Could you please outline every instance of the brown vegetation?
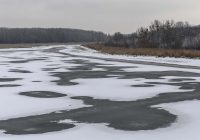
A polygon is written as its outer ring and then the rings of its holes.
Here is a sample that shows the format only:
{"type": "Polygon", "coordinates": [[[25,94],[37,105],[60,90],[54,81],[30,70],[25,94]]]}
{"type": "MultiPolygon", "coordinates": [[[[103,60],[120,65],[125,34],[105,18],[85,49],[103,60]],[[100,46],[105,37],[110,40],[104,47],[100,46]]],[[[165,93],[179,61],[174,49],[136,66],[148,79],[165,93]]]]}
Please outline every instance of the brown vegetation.
{"type": "Polygon", "coordinates": [[[11,48],[24,48],[33,47],[33,45],[31,44],[0,44],[0,49],[11,48]]]}
{"type": "Polygon", "coordinates": [[[196,50],[192,50],[178,49],[169,49],[151,48],[131,48],[115,47],[105,46],[101,44],[89,44],[85,46],[87,47],[104,53],[120,55],[127,55],[144,56],[150,56],[167,57],[179,57],[196,58],[200,58],[200,51],[196,50]]]}

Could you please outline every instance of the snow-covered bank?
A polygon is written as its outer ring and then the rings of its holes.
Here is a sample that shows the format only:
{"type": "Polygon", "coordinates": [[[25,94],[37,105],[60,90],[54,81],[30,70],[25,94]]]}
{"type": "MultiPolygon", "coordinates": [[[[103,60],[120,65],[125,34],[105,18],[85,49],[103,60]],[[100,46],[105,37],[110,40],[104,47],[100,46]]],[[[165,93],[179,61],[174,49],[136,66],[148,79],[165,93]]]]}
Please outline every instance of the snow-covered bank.
{"type": "Polygon", "coordinates": [[[78,46],[73,46],[69,47],[65,50],[60,51],[63,52],[72,52],[72,54],[86,56],[93,56],[103,58],[112,58],[116,59],[131,60],[135,60],[151,62],[167,63],[172,64],[186,65],[193,66],[200,66],[200,60],[199,58],[195,59],[183,58],[163,57],[145,56],[139,56],[121,55],[117,55],[103,54],[95,50],[92,50],[92,49],[77,45],[78,46]],[[79,48],[81,47],[83,49],[76,51],[76,47],[79,48]]]}

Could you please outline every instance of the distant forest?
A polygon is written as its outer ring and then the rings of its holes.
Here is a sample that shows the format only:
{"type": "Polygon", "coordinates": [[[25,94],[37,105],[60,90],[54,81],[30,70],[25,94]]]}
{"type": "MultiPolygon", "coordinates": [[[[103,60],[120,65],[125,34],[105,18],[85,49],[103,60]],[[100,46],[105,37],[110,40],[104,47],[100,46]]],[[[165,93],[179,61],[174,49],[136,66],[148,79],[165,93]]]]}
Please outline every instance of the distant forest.
{"type": "Polygon", "coordinates": [[[200,50],[200,26],[192,26],[187,22],[175,22],[172,20],[168,20],[163,22],[156,20],[149,26],[147,27],[142,27],[139,29],[134,33],[126,35],[118,32],[111,36],[108,36],[105,42],[105,45],[109,46],[126,47],[136,48],[140,47],[149,48],[157,48],[178,49],[193,49],[200,50]]]}
{"type": "Polygon", "coordinates": [[[73,29],[57,28],[12,28],[0,28],[0,44],[5,44],[24,43],[60,43],[79,42],[101,42],[106,40],[107,35],[101,32],[89,31],[73,29]]]}
{"type": "Polygon", "coordinates": [[[113,35],[107,35],[102,32],[88,31],[75,29],[59,28],[0,28],[0,44],[7,44],[28,43],[58,43],[81,42],[98,42],[102,43],[107,46],[119,47],[136,48],[156,48],[179,49],[193,49],[200,50],[200,26],[192,26],[187,22],[175,22],[172,20],[162,21],[156,20],[147,27],[141,27],[135,32],[131,34],[123,34],[118,32],[113,35]]]}

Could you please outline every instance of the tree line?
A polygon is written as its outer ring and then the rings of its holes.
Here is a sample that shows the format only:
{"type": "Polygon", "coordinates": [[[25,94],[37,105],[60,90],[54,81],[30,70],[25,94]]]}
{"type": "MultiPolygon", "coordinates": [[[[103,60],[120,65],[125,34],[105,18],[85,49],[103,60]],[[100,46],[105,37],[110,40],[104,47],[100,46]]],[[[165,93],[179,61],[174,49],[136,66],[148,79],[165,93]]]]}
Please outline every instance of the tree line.
{"type": "Polygon", "coordinates": [[[108,36],[101,32],[90,31],[80,30],[75,29],[57,28],[0,28],[0,43],[3,44],[25,43],[59,43],[78,42],[100,42],[104,41],[107,37],[108,36]]]}
{"type": "Polygon", "coordinates": [[[182,48],[187,49],[200,49],[200,26],[192,26],[187,22],[174,22],[173,20],[169,20],[162,22],[158,20],[153,21],[150,26],[146,27],[142,27],[140,28],[134,33],[126,35],[118,32],[113,35],[108,36],[105,42],[105,45],[123,47],[137,47],[158,48],[178,49],[182,48]]]}

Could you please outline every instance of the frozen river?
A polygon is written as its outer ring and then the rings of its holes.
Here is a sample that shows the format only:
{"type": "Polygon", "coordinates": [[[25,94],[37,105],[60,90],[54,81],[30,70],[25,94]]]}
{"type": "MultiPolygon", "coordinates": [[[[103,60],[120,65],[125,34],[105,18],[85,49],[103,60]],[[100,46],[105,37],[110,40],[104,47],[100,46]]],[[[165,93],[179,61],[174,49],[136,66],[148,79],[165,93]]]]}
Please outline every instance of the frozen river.
{"type": "Polygon", "coordinates": [[[121,140],[145,139],[154,140],[177,140],[200,139],[198,130],[200,129],[200,111],[197,111],[200,107],[200,68],[200,60],[167,58],[141,57],[115,56],[101,54],[97,52],[78,45],[62,45],[58,46],[47,46],[35,48],[15,49],[0,49],[0,100],[0,140],[45,140],[43,139],[53,140],[57,139],[62,140],[112,140],[110,139],[121,140]]]}

